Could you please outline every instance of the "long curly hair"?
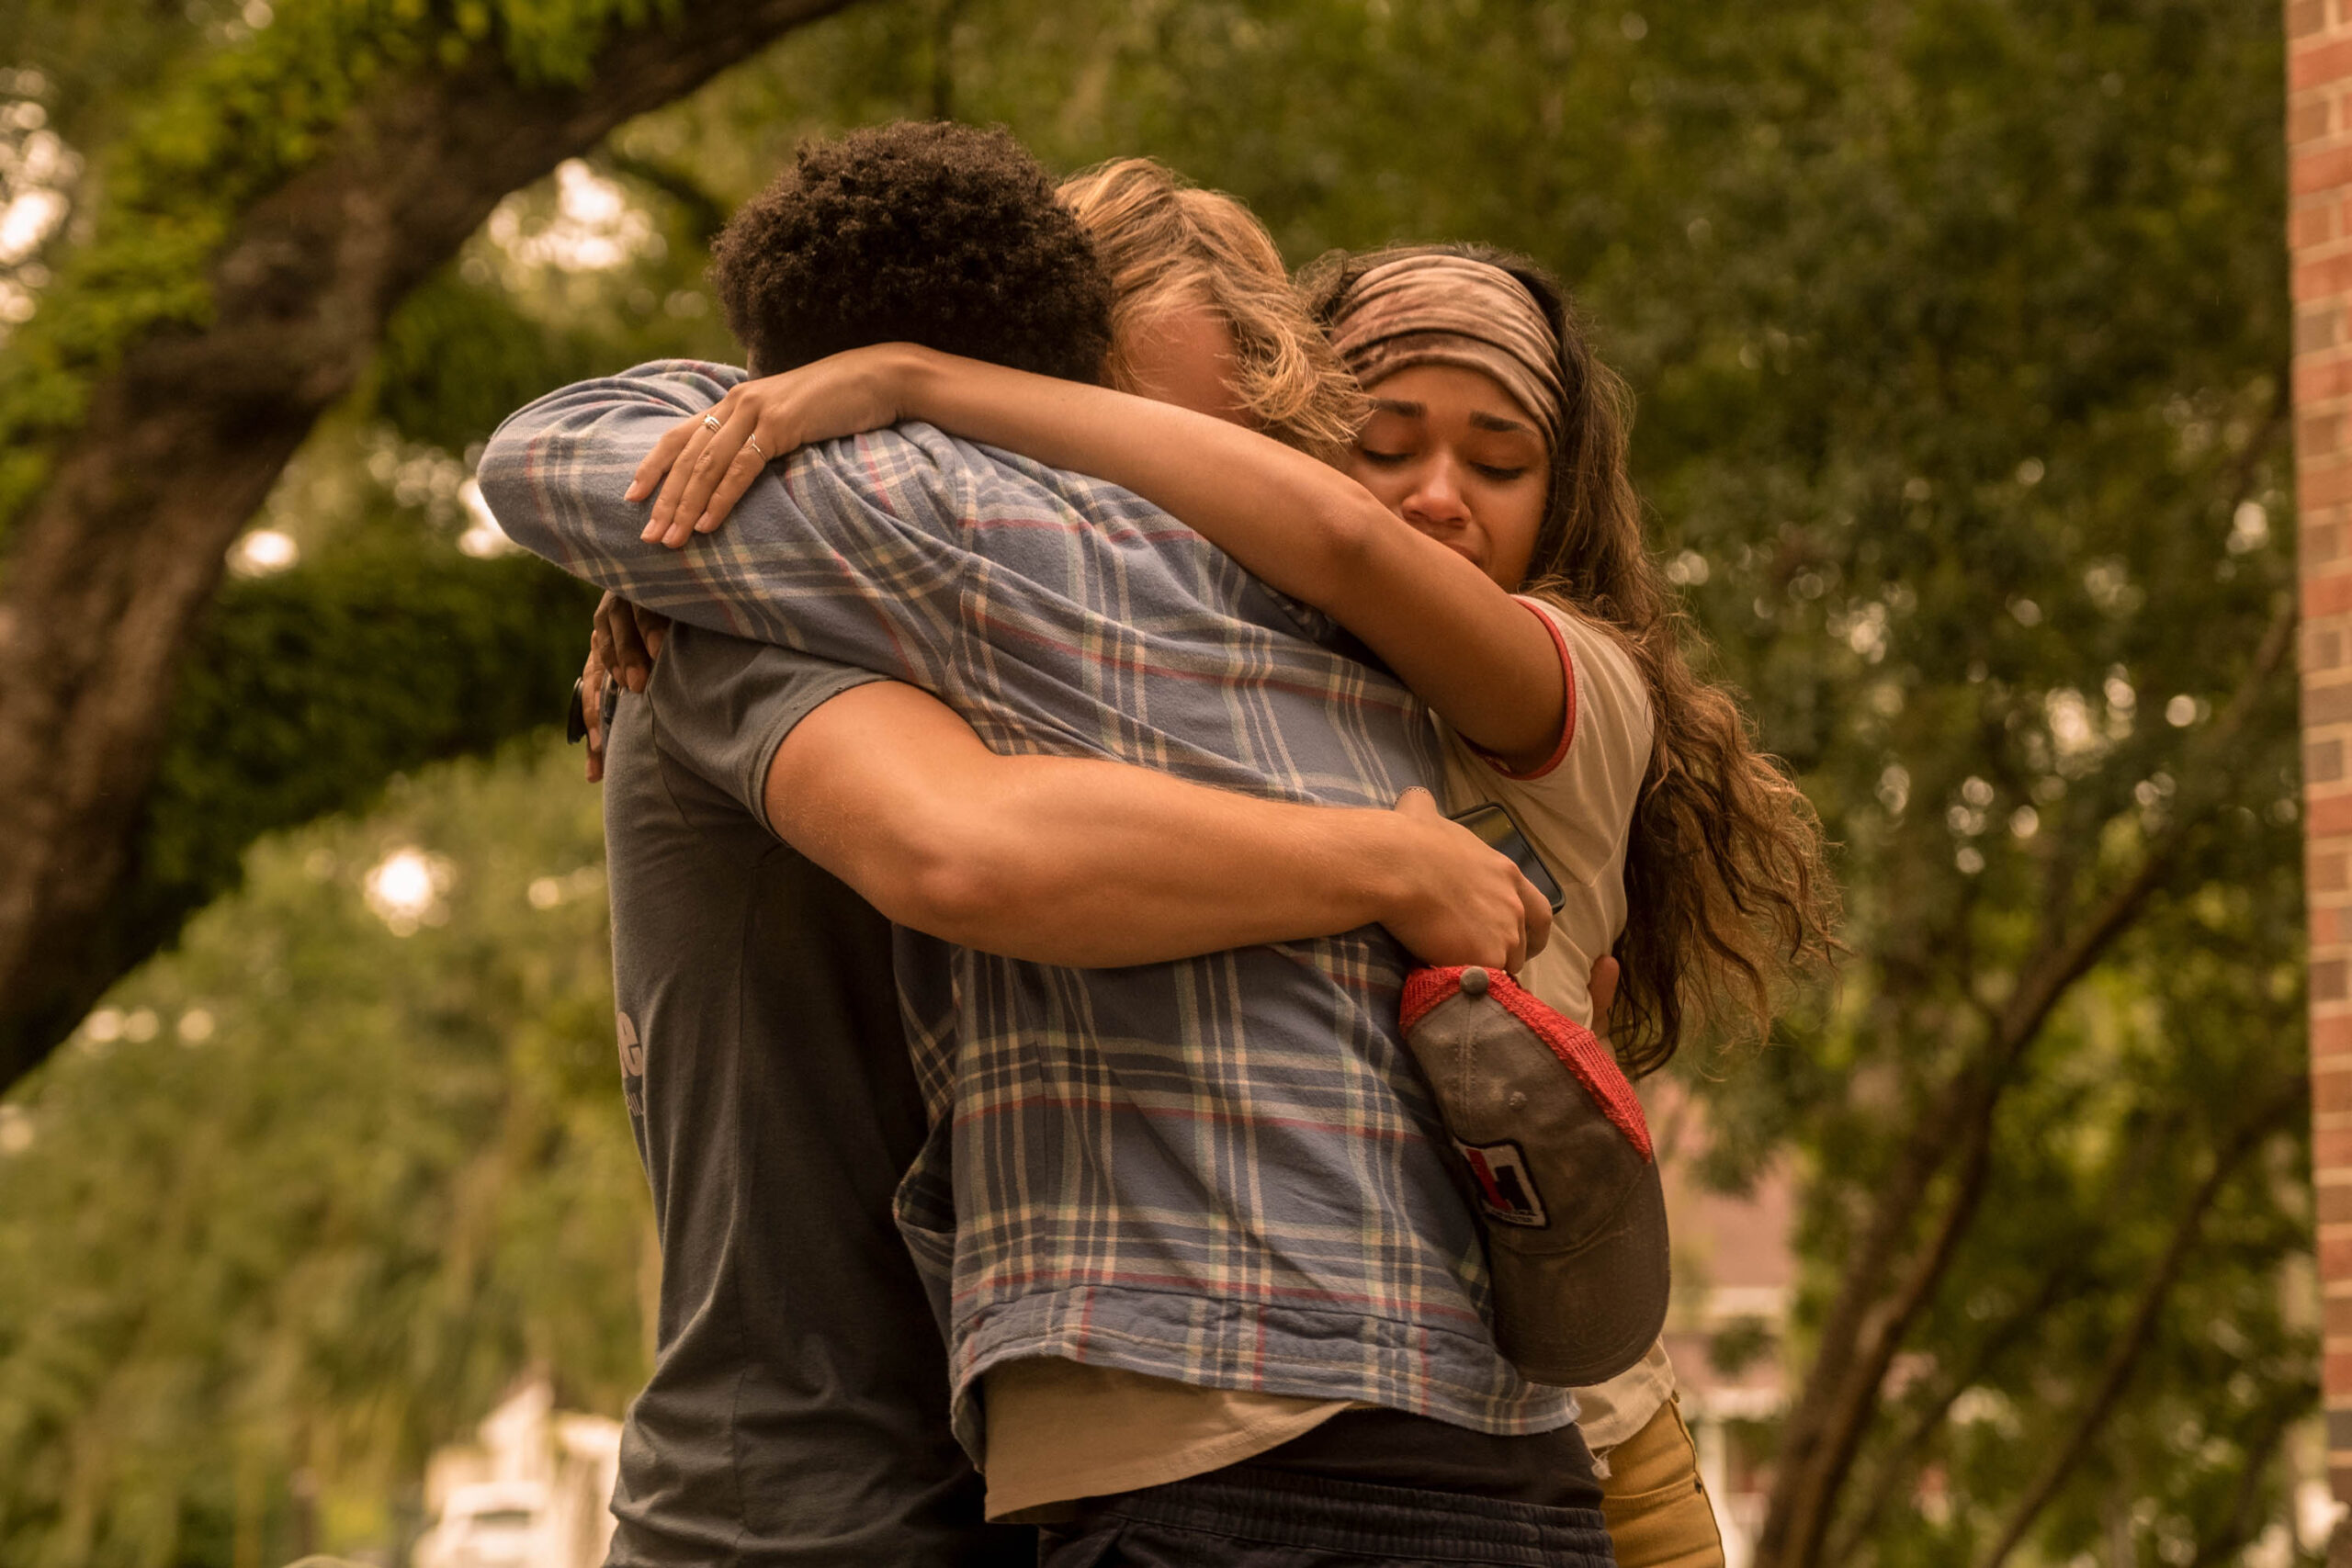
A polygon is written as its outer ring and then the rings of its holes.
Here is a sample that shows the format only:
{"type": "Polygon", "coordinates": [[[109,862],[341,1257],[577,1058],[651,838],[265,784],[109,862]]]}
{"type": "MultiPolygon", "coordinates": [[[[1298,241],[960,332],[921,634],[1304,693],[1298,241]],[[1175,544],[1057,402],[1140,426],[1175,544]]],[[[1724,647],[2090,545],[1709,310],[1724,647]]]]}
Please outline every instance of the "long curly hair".
{"type": "Polygon", "coordinates": [[[854,347],[898,340],[1071,380],[1099,381],[1109,345],[1113,288],[1093,243],[1058,198],[1051,175],[1004,129],[903,120],[800,146],[791,167],[737,212],[713,244],[710,276],[729,323],[759,375],[773,374],[854,347]]]}
{"type": "Polygon", "coordinates": [[[1641,508],[1627,469],[1633,398],[1622,379],[1598,359],[1564,288],[1546,271],[1521,256],[1483,245],[1442,245],[1327,255],[1304,272],[1299,287],[1325,324],[1364,271],[1403,254],[1437,251],[1489,264],[1524,284],[1555,329],[1566,401],[1562,434],[1551,455],[1550,493],[1523,592],[1543,596],[1611,629],[1630,651],[1647,683],[1655,722],[1654,746],[1632,825],[1625,864],[1628,921],[1613,950],[1623,972],[1609,1024],[1611,1043],[1629,1072],[1638,1076],[1666,1065],[1682,1040],[1688,1013],[1724,1021],[1743,1012],[1758,1030],[1768,1026],[1781,983],[1838,953],[1838,890],[1826,865],[1818,815],[1777,760],[1762,751],[1736,692],[1696,674],[1686,651],[1702,645],[1641,534],[1641,508]]]}

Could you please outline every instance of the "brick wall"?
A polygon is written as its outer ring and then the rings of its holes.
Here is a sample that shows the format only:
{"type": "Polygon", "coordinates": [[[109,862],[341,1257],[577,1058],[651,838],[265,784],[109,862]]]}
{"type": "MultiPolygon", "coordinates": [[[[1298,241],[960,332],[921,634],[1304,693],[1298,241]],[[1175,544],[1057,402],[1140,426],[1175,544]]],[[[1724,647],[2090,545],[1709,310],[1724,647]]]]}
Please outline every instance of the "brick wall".
{"type": "Polygon", "coordinates": [[[2302,608],[2301,656],[2311,961],[2310,982],[2320,1269],[2324,1297],[2324,1382],[2329,1478],[2336,1497],[2352,1502],[2352,999],[2347,999],[2347,960],[2352,960],[2352,780],[2346,777],[2346,746],[2352,742],[2352,0],[2288,0],[2289,234],[2296,317],[2293,370],[2302,608]]]}

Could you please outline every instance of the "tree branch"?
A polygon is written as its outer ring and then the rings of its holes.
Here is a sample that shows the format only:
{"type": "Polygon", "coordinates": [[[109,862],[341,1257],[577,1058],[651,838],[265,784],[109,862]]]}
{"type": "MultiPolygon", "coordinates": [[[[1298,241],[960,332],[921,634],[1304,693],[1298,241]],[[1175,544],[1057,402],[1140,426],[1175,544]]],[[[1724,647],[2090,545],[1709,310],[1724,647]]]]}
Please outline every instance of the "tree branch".
{"type": "MultiPolygon", "coordinates": [[[[1946,1375],[1935,1395],[1916,1405],[1908,1427],[1874,1468],[1862,1509],[1838,1535],[1827,1560],[1841,1564],[1860,1551],[1912,1472],[1920,1455],[1939,1433],[1952,1404],[1981,1379],[2004,1352],[2040,1327],[2052,1305],[2083,1281],[2096,1234],[2077,1234],[2066,1246],[2060,1265],[2046,1271],[2033,1297],[1978,1341],[1965,1367],[1946,1375]]],[[[2154,1146],[2169,1146],[2180,1133],[2180,1116],[2167,1115],[2142,1130],[2140,1142],[2154,1146]]],[[[2121,1163],[2110,1175],[2110,1201],[2094,1212],[2106,1213],[2138,1178],[2138,1161],[2121,1163]]]]}
{"type": "Polygon", "coordinates": [[[2300,1074],[2274,1090],[2216,1154],[2213,1167],[2177,1224],[2165,1253],[2143,1286],[2128,1325],[2113,1346],[2105,1367],[2067,1436],[2011,1512],[1979,1568],[2000,1568],[2019,1546],[2035,1521],[2084,1458],[2112,1413],[2154,1335],[2156,1320],[2200,1233],[2206,1214],[2242,1161],[2301,1111],[2309,1092],[2309,1078],[2300,1074]]]}
{"type": "Polygon", "coordinates": [[[2213,1534],[2199,1543],[2196,1552],[2185,1568],[2212,1568],[2234,1557],[2258,1532],[2262,1485],[2270,1464],[2290,1430],[2308,1412],[2311,1401],[2308,1397],[2275,1403],[2256,1438],[2244,1446],[2245,1461],[2230,1516],[2213,1534]]]}
{"type": "Polygon", "coordinates": [[[1935,1394],[1916,1409],[1908,1426],[1871,1472],[1864,1504],[1849,1527],[1840,1531],[1825,1556],[1830,1563],[1840,1564],[1851,1561],[1915,1472],[1919,1456],[1941,1430],[1954,1403],[1979,1382],[2001,1355],[2037,1328],[2061,1295],[2080,1278],[2077,1269],[2064,1267],[2049,1271],[2031,1300],[1978,1343],[1965,1366],[1947,1376],[1935,1394]]]}
{"type": "Polygon", "coordinates": [[[2048,956],[2023,976],[2000,1016],[2000,1034],[2014,1048],[2032,1037],[2069,987],[2092,966],[2136,915],[2143,903],[2168,876],[2189,837],[2228,796],[2226,759],[2290,651],[2297,615],[2293,596],[2282,593],[2245,677],[2198,750],[2193,767],[2184,767],[2183,795],[2199,786],[2149,844],[2134,874],[2109,892],[2092,915],[2064,942],[2044,949],[2048,956]]]}
{"type": "Polygon", "coordinates": [[[1928,1303],[1972,1223],[1989,1179],[1991,1144],[1998,1106],[2010,1083],[2011,1075],[1998,1071],[1976,1089],[1960,1123],[1963,1129],[1951,1198],[1893,1296],[1870,1306],[1854,1338],[1851,1359],[1837,1380],[1803,1499],[1805,1508],[1794,1516],[1804,1529],[1789,1537],[1790,1562],[1811,1563],[1819,1561],[1837,1503],[1867,1430],[1881,1390],[1913,1322],[1928,1303]]]}
{"type": "Polygon", "coordinates": [[[635,180],[654,190],[679,208],[690,231],[698,242],[707,244],[725,227],[729,210],[689,174],[660,162],[607,148],[597,161],[613,173],[635,180]]]}
{"type": "Polygon", "coordinates": [[[673,25],[653,21],[615,33],[577,87],[525,87],[485,51],[463,66],[379,77],[317,160],[238,216],[213,265],[208,323],[151,332],[90,389],[85,423],[59,446],[49,483],[12,530],[0,595],[0,792],[11,817],[0,841],[0,1089],[41,1060],[119,971],[89,962],[87,947],[124,887],[163,739],[179,657],[220,581],[224,553],[321,414],[355,385],[397,302],[470,235],[503,195],[594,147],[623,120],[669,101],[843,0],[697,0],[673,25]]]}
{"type": "Polygon", "coordinates": [[[2044,944],[2045,958],[2029,969],[1994,1018],[1984,1045],[1954,1073],[1938,1121],[1917,1131],[1873,1207],[1871,1220],[1826,1320],[1804,1392],[1783,1428],[1781,1457],[1757,1549],[1760,1568],[1811,1568],[1822,1556],[1834,1512],[1887,1373],[1914,1319],[1931,1295],[1973,1219],[1988,1174],[1993,1129],[2000,1102],[2019,1062],[2068,988],[2099,959],[2173,873],[2193,833],[2223,801],[2226,765],[2214,769],[2211,784],[2202,761],[2226,758],[2291,648],[2296,605],[2283,594],[2242,682],[2200,747],[2173,820],[2150,842],[2137,867],[2065,941],[2044,944]],[[1883,1286],[1907,1229],[1937,1176],[1956,1156],[1961,1167],[1951,1201],[1905,1278],[1887,1294],[1883,1286]]]}

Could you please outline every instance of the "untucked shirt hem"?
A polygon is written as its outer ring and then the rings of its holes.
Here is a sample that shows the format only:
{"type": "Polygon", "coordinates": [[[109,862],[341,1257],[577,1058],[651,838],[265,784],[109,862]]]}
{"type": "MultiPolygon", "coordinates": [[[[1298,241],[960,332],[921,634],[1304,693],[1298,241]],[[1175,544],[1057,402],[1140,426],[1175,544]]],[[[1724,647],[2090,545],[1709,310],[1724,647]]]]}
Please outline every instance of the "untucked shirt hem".
{"type": "MultiPolygon", "coordinates": [[[[960,1336],[953,1353],[955,1434],[976,1461],[983,1453],[978,1393],[980,1375],[992,1366],[1030,1357],[1052,1357],[1112,1367],[1200,1386],[1278,1393],[1316,1400],[1343,1400],[1406,1411],[1496,1436],[1523,1436],[1555,1430],[1576,1422],[1579,1411],[1573,1392],[1525,1381],[1487,1340],[1428,1325],[1352,1314],[1280,1309],[1288,1325],[1270,1326],[1261,1313],[1254,1334],[1228,1358],[1208,1357],[1199,1336],[1160,1337],[1105,1325],[1122,1303],[1147,1303],[1163,1315],[1169,1306],[1201,1302],[1177,1293],[1093,1289],[1019,1299],[989,1308],[960,1336]],[[1367,1328],[1385,1343],[1364,1344],[1367,1328]],[[1320,1323],[1326,1332],[1302,1332],[1320,1323]]],[[[1230,1303],[1200,1303],[1228,1310],[1230,1303]]]]}

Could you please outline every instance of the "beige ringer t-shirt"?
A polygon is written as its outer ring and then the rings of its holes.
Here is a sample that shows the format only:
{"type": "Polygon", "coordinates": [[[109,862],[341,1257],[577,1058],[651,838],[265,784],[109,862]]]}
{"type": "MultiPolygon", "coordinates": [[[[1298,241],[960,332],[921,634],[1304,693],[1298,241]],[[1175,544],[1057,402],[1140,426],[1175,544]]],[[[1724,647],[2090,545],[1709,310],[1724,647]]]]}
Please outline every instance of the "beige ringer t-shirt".
{"type": "Polygon", "coordinates": [[[1300,1436],[1350,1405],[1349,1402],[1200,1387],[1121,1369],[1086,1365],[1057,1357],[1001,1363],[983,1374],[985,1512],[989,1520],[1044,1523],[1070,1517],[1076,1500],[1166,1483],[1243,1461],[1300,1436]]]}
{"type": "MultiPolygon", "coordinates": [[[[1611,950],[1628,918],[1623,869],[1631,822],[1653,746],[1654,722],[1646,683],[1627,648],[1606,628],[1543,600],[1520,599],[1551,628],[1565,662],[1570,697],[1559,749],[1546,763],[1523,774],[1509,773],[1439,721],[1445,750],[1448,809],[1457,812],[1487,801],[1505,807],[1566,895],[1544,951],[1523,965],[1516,977],[1525,988],[1564,1015],[1591,1027],[1590,972],[1596,960],[1611,950]]],[[[1600,1454],[1641,1430],[1670,1396],[1676,1385],[1662,1341],[1639,1364],[1598,1387],[1578,1389],[1579,1424],[1589,1446],[1600,1454]]]]}
{"type": "Polygon", "coordinates": [[[1675,1394],[1675,1373],[1662,1339],[1654,1343],[1642,1362],[1601,1384],[1575,1390],[1579,1404],[1579,1427],[1597,1459],[1605,1463],[1610,1450],[1640,1432],[1675,1394]]]}
{"type": "Polygon", "coordinates": [[[1506,807],[1562,888],[1566,901],[1554,919],[1549,943],[1516,976],[1522,986],[1566,1016],[1589,1027],[1593,1023],[1589,985],[1592,964],[1612,949],[1628,916],[1623,870],[1632,818],[1652,750],[1654,728],[1646,683],[1627,648],[1600,626],[1535,598],[1519,600],[1551,629],[1565,663],[1569,698],[1559,748],[1549,761],[1524,773],[1509,773],[1439,720],[1437,725],[1445,750],[1447,808],[1456,813],[1485,802],[1506,807]]]}

